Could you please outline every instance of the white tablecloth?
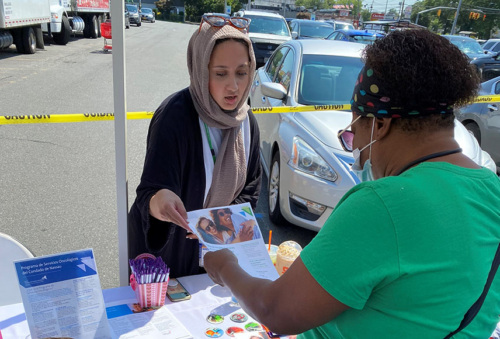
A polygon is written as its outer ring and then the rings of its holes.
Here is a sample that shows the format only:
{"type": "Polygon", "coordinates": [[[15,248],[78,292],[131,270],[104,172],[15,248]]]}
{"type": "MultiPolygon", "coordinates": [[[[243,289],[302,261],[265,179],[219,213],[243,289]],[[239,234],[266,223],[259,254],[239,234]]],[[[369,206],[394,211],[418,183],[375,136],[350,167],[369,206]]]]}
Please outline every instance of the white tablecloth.
{"type": "MultiPolygon", "coordinates": [[[[205,331],[207,328],[216,326],[224,330],[229,327],[237,325],[226,316],[240,309],[231,302],[231,294],[228,289],[214,284],[206,274],[180,278],[178,279],[186,289],[192,296],[190,300],[175,302],[171,302],[167,299],[165,305],[186,328],[190,331],[194,338],[206,338],[205,331]],[[212,313],[225,316],[224,322],[216,325],[211,324],[206,320],[207,316],[212,313]]],[[[0,338],[7,339],[19,339],[30,338],[28,325],[25,317],[23,303],[0,307],[0,338]]],[[[122,304],[128,304],[135,299],[135,292],[129,287],[119,287],[117,288],[103,290],[104,301],[107,307],[122,304]]],[[[230,338],[226,333],[222,338],[230,338]]],[[[250,317],[248,321],[252,320],[250,317]]]]}

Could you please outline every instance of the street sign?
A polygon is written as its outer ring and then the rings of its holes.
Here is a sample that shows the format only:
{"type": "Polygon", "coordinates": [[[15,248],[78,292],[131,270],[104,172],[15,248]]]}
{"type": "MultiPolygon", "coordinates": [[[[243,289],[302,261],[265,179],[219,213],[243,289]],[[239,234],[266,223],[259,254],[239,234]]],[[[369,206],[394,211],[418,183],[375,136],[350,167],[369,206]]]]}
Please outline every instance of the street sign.
{"type": "Polygon", "coordinates": [[[231,15],[231,6],[230,5],[226,5],[226,9],[225,13],[229,15],[231,15]]]}

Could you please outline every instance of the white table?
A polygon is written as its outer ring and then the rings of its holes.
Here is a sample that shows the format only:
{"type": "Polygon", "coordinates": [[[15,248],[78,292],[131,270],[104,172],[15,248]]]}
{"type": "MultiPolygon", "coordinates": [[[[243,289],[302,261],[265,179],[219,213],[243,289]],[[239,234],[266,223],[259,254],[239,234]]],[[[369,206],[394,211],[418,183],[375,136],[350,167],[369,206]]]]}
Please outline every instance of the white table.
{"type": "MultiPolygon", "coordinates": [[[[233,322],[229,319],[228,315],[241,309],[231,302],[231,294],[228,289],[214,284],[210,278],[205,274],[200,275],[191,276],[178,279],[189,292],[192,296],[190,300],[176,302],[172,302],[167,299],[165,305],[186,328],[190,331],[194,338],[209,338],[205,336],[205,330],[210,327],[218,327],[224,330],[229,327],[238,325],[233,322]],[[212,313],[225,316],[223,323],[215,325],[210,323],[206,320],[207,316],[212,313]]],[[[0,338],[7,339],[19,339],[30,338],[28,325],[26,319],[23,303],[19,303],[0,307],[0,329],[1,333],[0,338]]],[[[122,304],[127,304],[136,299],[134,291],[129,286],[103,290],[104,301],[107,307],[122,304]]],[[[230,338],[226,333],[220,338],[230,338]]],[[[250,316],[248,322],[253,320],[250,316]]]]}

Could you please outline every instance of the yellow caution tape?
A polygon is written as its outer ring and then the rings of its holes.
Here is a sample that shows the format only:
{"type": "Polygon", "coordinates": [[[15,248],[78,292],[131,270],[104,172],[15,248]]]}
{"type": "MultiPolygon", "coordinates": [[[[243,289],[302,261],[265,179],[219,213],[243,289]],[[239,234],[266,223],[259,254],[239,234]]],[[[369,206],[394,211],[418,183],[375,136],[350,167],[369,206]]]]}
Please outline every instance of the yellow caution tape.
{"type": "Polygon", "coordinates": [[[473,102],[473,103],[477,103],[494,102],[500,102],[500,94],[496,94],[498,95],[482,96],[478,96],[473,102]]]}
{"type": "MultiPolygon", "coordinates": [[[[0,116],[0,125],[15,124],[51,123],[69,123],[76,122],[97,121],[114,120],[114,113],[86,113],[84,114],[52,114],[30,115],[4,116],[0,116]]],[[[144,119],[151,119],[154,113],[152,110],[147,112],[127,112],[127,119],[131,120],[144,119]]]]}
{"type": "MultiPolygon", "coordinates": [[[[51,114],[29,115],[22,115],[0,116],[0,125],[15,124],[52,123],[67,123],[74,122],[97,121],[114,120],[114,113],[85,113],[83,114],[51,114]]],[[[322,105],[300,106],[265,107],[253,108],[252,111],[255,114],[282,113],[304,112],[317,111],[344,110],[350,111],[351,104],[340,104],[338,105],[322,105]]],[[[154,113],[153,111],[145,111],[143,112],[127,112],[127,120],[151,119],[154,113]]],[[[500,102],[500,95],[491,95],[489,96],[481,96],[477,97],[474,103],[487,103],[500,102]]]]}
{"type": "Polygon", "coordinates": [[[253,108],[252,111],[255,114],[278,113],[306,112],[313,111],[319,111],[342,110],[350,110],[351,106],[350,104],[339,104],[337,105],[322,105],[300,106],[289,106],[273,107],[269,107],[253,108]]]}

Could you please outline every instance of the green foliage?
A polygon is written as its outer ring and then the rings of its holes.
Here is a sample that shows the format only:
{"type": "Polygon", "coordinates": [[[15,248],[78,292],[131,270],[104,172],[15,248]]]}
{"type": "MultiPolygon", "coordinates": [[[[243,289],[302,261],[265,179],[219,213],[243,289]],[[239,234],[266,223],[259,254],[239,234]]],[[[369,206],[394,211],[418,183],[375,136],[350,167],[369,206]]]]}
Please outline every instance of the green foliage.
{"type": "MultiPolygon", "coordinates": [[[[200,22],[202,14],[210,12],[215,13],[224,13],[224,0],[185,0],[186,21],[195,22],[200,22]]],[[[242,3],[238,0],[227,0],[227,5],[231,7],[231,11],[235,12],[239,10],[244,7],[242,3]]]]}
{"type": "MultiPolygon", "coordinates": [[[[469,0],[463,2],[458,17],[455,32],[456,35],[460,31],[470,31],[477,32],[480,39],[486,39],[490,38],[490,33],[493,28],[500,26],[500,1],[482,0],[469,0]],[[475,20],[469,18],[470,12],[477,12],[482,11],[479,19],[475,20]],[[487,14],[483,21],[483,13],[487,14]]],[[[437,9],[429,12],[419,14],[418,19],[418,24],[427,27],[433,31],[443,34],[451,34],[452,25],[454,20],[455,10],[447,9],[441,9],[441,16],[437,16],[437,9]]],[[[411,21],[415,22],[417,17],[417,13],[423,10],[441,6],[450,7],[458,7],[458,0],[422,0],[415,3],[412,8],[411,21]]]]}
{"type": "Polygon", "coordinates": [[[363,22],[370,21],[371,19],[371,12],[367,9],[362,9],[361,12],[361,14],[363,22]]]}
{"type": "Polygon", "coordinates": [[[157,19],[164,20],[169,20],[170,13],[171,9],[173,6],[173,1],[171,0],[159,0],[155,2],[155,5],[157,9],[160,13],[161,14],[157,15],[157,19]]]}

